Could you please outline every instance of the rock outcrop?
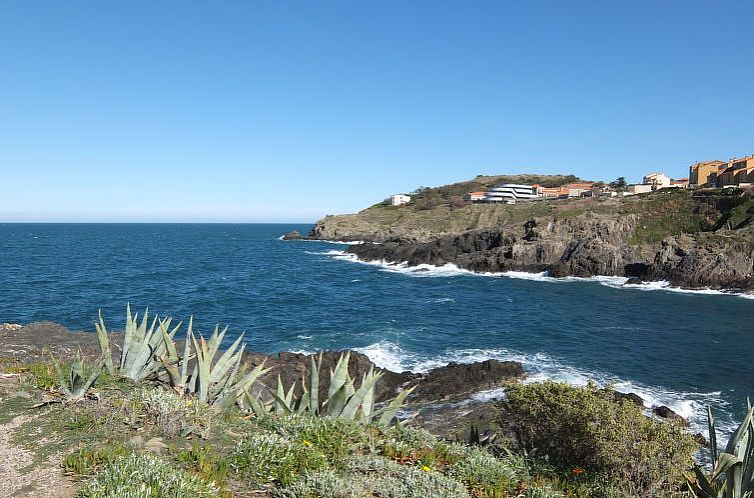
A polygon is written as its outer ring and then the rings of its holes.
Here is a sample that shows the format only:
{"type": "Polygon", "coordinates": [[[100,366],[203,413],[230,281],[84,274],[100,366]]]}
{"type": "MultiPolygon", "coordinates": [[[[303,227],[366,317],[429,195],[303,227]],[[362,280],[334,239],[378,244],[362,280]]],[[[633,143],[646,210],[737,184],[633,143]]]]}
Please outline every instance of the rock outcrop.
{"type": "Polygon", "coordinates": [[[632,283],[655,280],[668,280],[671,285],[689,288],[708,288],[750,291],[754,289],[754,241],[729,243],[721,238],[711,239],[681,235],[667,238],[658,245],[633,245],[629,243],[636,226],[636,218],[631,216],[615,217],[586,213],[575,218],[559,219],[533,219],[520,224],[465,232],[459,235],[442,237],[428,242],[417,242],[395,239],[379,244],[365,244],[349,247],[349,252],[366,261],[406,262],[411,266],[422,264],[441,265],[452,263],[461,268],[476,272],[503,272],[507,271],[546,272],[553,277],[625,276],[633,278],[632,283]]]}

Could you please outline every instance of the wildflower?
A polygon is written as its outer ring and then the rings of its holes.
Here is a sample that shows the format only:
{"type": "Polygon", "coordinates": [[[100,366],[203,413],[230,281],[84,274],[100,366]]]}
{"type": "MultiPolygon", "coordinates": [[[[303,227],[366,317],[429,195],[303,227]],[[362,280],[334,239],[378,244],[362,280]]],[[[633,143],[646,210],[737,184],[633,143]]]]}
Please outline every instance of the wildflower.
{"type": "Polygon", "coordinates": [[[431,471],[430,467],[429,467],[425,465],[420,469],[425,472],[429,472],[431,471]]]}
{"type": "Polygon", "coordinates": [[[304,439],[303,444],[306,447],[310,447],[314,444],[311,441],[305,440],[304,439]]]}
{"type": "Polygon", "coordinates": [[[575,467],[572,469],[572,473],[576,475],[579,475],[585,472],[585,471],[583,468],[579,467],[575,467]]]}

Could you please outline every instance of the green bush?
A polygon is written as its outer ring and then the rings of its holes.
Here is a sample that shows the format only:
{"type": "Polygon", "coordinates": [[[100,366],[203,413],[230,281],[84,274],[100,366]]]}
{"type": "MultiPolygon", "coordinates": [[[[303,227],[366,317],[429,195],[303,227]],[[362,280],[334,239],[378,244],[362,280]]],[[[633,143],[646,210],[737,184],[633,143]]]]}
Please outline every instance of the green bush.
{"type": "Polygon", "coordinates": [[[240,442],[230,460],[231,466],[240,476],[256,486],[262,486],[272,483],[286,486],[302,473],[322,469],[327,466],[327,459],[324,453],[308,441],[304,440],[295,440],[273,433],[253,434],[240,442]]]}
{"type": "Polygon", "coordinates": [[[77,498],[148,498],[159,497],[182,498],[212,498],[221,496],[220,491],[215,485],[195,475],[182,470],[155,456],[148,454],[132,454],[106,463],[93,479],[85,483],[75,496],[77,498]]]}
{"type": "Polygon", "coordinates": [[[518,458],[512,456],[505,460],[496,458],[486,450],[481,448],[467,448],[466,457],[450,466],[447,472],[448,476],[463,482],[471,489],[484,496],[506,496],[517,489],[519,482],[528,479],[525,464],[518,458]]]}
{"type": "Polygon", "coordinates": [[[268,430],[306,446],[314,448],[324,454],[328,461],[337,466],[346,458],[354,452],[365,450],[371,445],[379,433],[378,429],[363,424],[357,421],[337,418],[294,415],[286,415],[282,416],[270,416],[260,420],[259,424],[268,430]]]}
{"type": "Polygon", "coordinates": [[[502,405],[500,423],[503,429],[509,432],[520,448],[547,456],[550,462],[566,476],[575,472],[580,478],[598,475],[630,496],[656,496],[662,491],[672,491],[682,482],[684,470],[690,466],[697,446],[692,437],[678,424],[672,421],[659,421],[645,416],[639,407],[628,401],[617,401],[611,391],[599,389],[594,383],[582,388],[548,381],[541,383],[512,385],[507,388],[507,396],[502,405]]]}

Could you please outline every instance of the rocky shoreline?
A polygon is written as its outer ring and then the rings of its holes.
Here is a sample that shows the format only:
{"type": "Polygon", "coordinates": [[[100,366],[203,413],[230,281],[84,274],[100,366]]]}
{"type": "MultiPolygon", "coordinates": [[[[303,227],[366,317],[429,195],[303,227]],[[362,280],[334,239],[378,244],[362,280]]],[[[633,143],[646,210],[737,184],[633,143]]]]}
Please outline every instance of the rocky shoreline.
{"type": "MultiPolygon", "coordinates": [[[[394,372],[377,367],[366,355],[351,350],[350,375],[354,378],[360,378],[372,368],[384,374],[375,394],[377,402],[385,401],[395,396],[397,390],[409,387],[416,387],[407,400],[404,416],[409,416],[413,423],[441,436],[449,438],[463,437],[471,425],[484,426],[494,418],[498,396],[503,393],[497,390],[512,382],[522,381],[527,376],[521,363],[513,361],[486,360],[467,364],[450,364],[433,369],[426,373],[394,372]],[[493,393],[489,398],[474,399],[474,395],[481,393],[493,393]]],[[[72,331],[59,324],[51,322],[38,322],[24,325],[0,323],[0,364],[7,366],[23,365],[48,361],[51,354],[60,359],[71,359],[79,350],[86,359],[95,360],[101,355],[95,335],[89,332],[72,331]]],[[[278,374],[286,386],[290,385],[307,375],[310,363],[309,355],[286,352],[271,354],[249,352],[245,359],[250,368],[263,363],[272,369],[261,378],[255,387],[257,391],[276,387],[278,374]]],[[[643,399],[634,393],[616,393],[616,397],[629,400],[661,418],[678,420],[682,418],[666,406],[646,407],[643,399]]],[[[323,372],[333,368],[342,352],[325,350],[322,361],[323,372]]],[[[324,384],[320,387],[324,397],[327,388],[324,384]]]]}

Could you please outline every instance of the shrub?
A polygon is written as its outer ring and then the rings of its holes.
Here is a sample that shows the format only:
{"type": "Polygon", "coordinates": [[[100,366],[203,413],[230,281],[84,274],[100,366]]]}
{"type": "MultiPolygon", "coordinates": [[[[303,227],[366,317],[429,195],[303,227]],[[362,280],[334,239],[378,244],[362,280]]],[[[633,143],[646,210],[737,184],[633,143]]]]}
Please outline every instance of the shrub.
{"type": "Polygon", "coordinates": [[[516,490],[519,482],[528,478],[525,468],[525,464],[515,457],[510,457],[509,461],[496,458],[486,450],[479,448],[467,448],[466,457],[450,466],[447,475],[465,483],[473,490],[484,493],[481,496],[507,496],[509,492],[516,490]]]}
{"type": "Polygon", "coordinates": [[[334,418],[287,415],[268,417],[259,421],[260,425],[270,431],[275,432],[293,441],[313,447],[322,452],[329,461],[337,466],[353,452],[367,449],[376,437],[377,429],[362,424],[356,421],[334,418]]]}
{"type": "Polygon", "coordinates": [[[286,486],[301,474],[310,471],[318,470],[326,467],[327,463],[326,457],[323,452],[307,441],[303,440],[296,441],[280,435],[271,433],[251,435],[240,442],[230,460],[231,465],[241,476],[257,486],[274,483],[286,486]]]}
{"type": "Polygon", "coordinates": [[[575,469],[582,469],[585,475],[601,475],[625,493],[634,496],[656,496],[660,490],[672,490],[680,484],[684,469],[690,465],[697,446],[692,437],[673,421],[660,421],[646,417],[638,406],[626,401],[617,401],[611,392],[600,389],[594,384],[581,388],[549,381],[542,383],[508,386],[507,397],[502,406],[501,425],[509,431],[521,448],[548,456],[551,463],[566,474],[575,469]]]}
{"type": "Polygon", "coordinates": [[[81,476],[92,476],[98,468],[105,464],[110,463],[119,458],[130,454],[130,450],[125,446],[121,444],[115,444],[113,445],[107,445],[99,448],[87,447],[81,448],[64,456],[62,462],[62,466],[65,473],[81,476]]]}
{"type": "Polygon", "coordinates": [[[220,491],[215,485],[195,475],[182,470],[155,456],[148,454],[134,454],[124,457],[120,457],[105,464],[95,477],[86,483],[76,494],[75,498],[144,498],[159,497],[184,498],[199,498],[220,497],[220,491]]]}

